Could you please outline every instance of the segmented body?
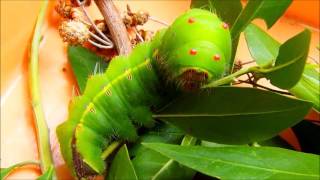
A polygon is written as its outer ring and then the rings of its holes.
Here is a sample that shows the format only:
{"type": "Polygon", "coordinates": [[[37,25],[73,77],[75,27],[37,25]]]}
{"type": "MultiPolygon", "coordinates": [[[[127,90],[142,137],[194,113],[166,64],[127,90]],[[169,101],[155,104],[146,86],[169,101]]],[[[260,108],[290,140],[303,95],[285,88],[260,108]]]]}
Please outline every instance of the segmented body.
{"type": "Polygon", "coordinates": [[[128,57],[120,56],[113,59],[105,73],[91,77],[88,81],[83,95],[74,99],[71,106],[68,120],[57,128],[57,132],[63,156],[69,166],[77,172],[80,177],[88,175],[79,173],[83,169],[88,169],[95,173],[102,173],[106,167],[104,161],[101,157],[102,150],[114,140],[119,139],[133,141],[137,138],[136,128],[140,126],[152,126],[153,122],[150,106],[159,104],[162,98],[159,92],[169,84],[177,85],[180,90],[193,90],[210,81],[222,77],[231,55],[231,39],[227,26],[216,15],[204,10],[193,9],[180,16],[166,31],[162,31],[150,42],[138,45],[128,57]],[[165,79],[165,84],[159,79],[165,79]]]}

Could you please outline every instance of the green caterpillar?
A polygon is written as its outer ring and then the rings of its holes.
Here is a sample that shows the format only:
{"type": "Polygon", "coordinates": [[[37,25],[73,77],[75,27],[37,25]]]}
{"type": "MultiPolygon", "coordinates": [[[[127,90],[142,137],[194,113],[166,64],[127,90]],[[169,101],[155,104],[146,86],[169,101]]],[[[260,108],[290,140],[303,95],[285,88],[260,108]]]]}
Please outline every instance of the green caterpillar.
{"type": "Polygon", "coordinates": [[[80,177],[103,172],[105,168],[105,163],[101,156],[103,150],[114,140],[119,140],[133,141],[138,137],[136,128],[142,126],[151,127],[153,123],[151,106],[158,106],[165,99],[163,91],[170,91],[170,87],[187,91],[197,89],[208,82],[223,77],[231,56],[231,39],[227,24],[221,21],[216,15],[204,10],[192,9],[180,16],[175,21],[168,29],[158,32],[151,42],[139,44],[128,57],[118,56],[113,59],[105,73],[91,77],[88,81],[83,95],[76,98],[71,103],[68,120],[56,128],[63,156],[69,167],[80,177]]]}

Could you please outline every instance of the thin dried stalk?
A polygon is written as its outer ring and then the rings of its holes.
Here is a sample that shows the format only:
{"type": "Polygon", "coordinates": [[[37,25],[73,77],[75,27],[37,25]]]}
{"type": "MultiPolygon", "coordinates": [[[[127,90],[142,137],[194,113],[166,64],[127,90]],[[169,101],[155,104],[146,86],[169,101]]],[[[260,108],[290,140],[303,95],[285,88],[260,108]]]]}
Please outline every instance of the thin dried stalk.
{"type": "Polygon", "coordinates": [[[112,0],[95,0],[95,2],[104,18],[112,37],[114,43],[116,47],[119,54],[122,55],[126,55],[130,53],[132,48],[131,45],[129,37],[125,26],[112,0]]]}

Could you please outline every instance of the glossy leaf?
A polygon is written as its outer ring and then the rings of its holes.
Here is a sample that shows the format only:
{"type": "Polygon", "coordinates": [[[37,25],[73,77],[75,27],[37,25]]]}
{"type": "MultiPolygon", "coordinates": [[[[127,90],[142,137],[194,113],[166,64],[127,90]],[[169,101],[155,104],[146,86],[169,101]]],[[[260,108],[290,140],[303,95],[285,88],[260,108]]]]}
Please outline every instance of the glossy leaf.
{"type": "Polygon", "coordinates": [[[311,31],[306,29],[302,32],[287,41],[281,45],[274,67],[265,71],[265,75],[269,78],[272,84],[280,88],[285,89],[289,89],[293,87],[297,83],[301,77],[305,65],[309,50],[311,35],[311,31]]]}
{"type": "Polygon", "coordinates": [[[231,65],[230,67],[232,67],[234,62],[234,59],[237,47],[240,34],[254,19],[259,18],[263,19],[266,23],[268,28],[272,27],[274,23],[278,20],[289,6],[291,4],[292,0],[283,0],[279,1],[267,0],[249,0],[247,4],[238,17],[235,22],[231,29],[231,36],[234,41],[233,44],[233,49],[231,65]]]}
{"type": "MultiPolygon", "coordinates": [[[[154,175],[152,179],[154,180],[158,180],[177,179],[182,179],[186,180],[188,179],[192,179],[196,172],[193,170],[180,164],[177,162],[171,159],[168,159],[167,164],[166,162],[158,172],[154,175]]],[[[197,142],[196,138],[186,135],[182,141],[181,146],[186,146],[195,145],[196,141],[197,142]]]]}
{"type": "Polygon", "coordinates": [[[216,0],[192,0],[191,3],[191,8],[199,8],[209,10],[212,12],[216,13],[224,22],[228,23],[230,27],[232,26],[236,19],[239,15],[242,9],[242,5],[240,1],[241,0],[230,0],[226,1],[216,0]]]}
{"type": "Polygon", "coordinates": [[[289,6],[291,4],[292,0],[283,0],[279,1],[267,0],[249,0],[247,4],[240,14],[231,30],[232,37],[234,38],[240,35],[240,34],[247,26],[249,24],[256,18],[260,18],[264,20],[269,28],[278,20],[289,6]]]}
{"type": "MultiPolygon", "coordinates": [[[[293,149],[293,147],[291,146],[284,140],[279,136],[276,136],[272,138],[267,140],[256,143],[259,144],[257,145],[264,146],[279,147],[289,149],[293,149]]],[[[210,147],[224,147],[245,146],[249,146],[248,144],[240,145],[239,145],[221,144],[213,142],[205,141],[201,141],[201,146],[210,147]]]]}
{"type": "Polygon", "coordinates": [[[303,153],[285,149],[270,147],[245,147],[241,146],[237,147],[214,147],[192,146],[186,147],[182,146],[154,143],[146,143],[145,146],[173,159],[182,164],[207,175],[221,179],[234,179],[235,177],[239,179],[306,179],[315,180],[320,178],[319,173],[319,156],[311,154],[303,153]]]}
{"type": "Polygon", "coordinates": [[[140,144],[146,142],[157,142],[175,144],[180,144],[181,140],[183,139],[184,133],[178,128],[170,124],[162,122],[156,122],[155,127],[151,129],[147,129],[149,130],[140,135],[139,138],[133,147],[129,148],[130,157],[131,156],[132,156],[136,157],[147,153],[146,151],[151,151],[140,144]]]}
{"type": "Polygon", "coordinates": [[[280,47],[280,43],[278,42],[263,30],[257,26],[253,24],[250,24],[245,30],[244,32],[247,44],[251,55],[258,65],[262,67],[267,66],[272,66],[274,63],[278,55],[278,52],[280,47]]]}
{"type": "Polygon", "coordinates": [[[125,179],[136,180],[138,179],[131,161],[129,155],[126,145],[123,145],[117,153],[112,162],[110,169],[108,173],[108,180],[112,180],[125,179]]]}
{"type": "Polygon", "coordinates": [[[210,89],[197,93],[184,95],[178,98],[164,108],[154,117],[171,123],[180,128],[189,134],[200,139],[205,140],[212,141],[224,144],[245,144],[269,139],[285,129],[292,126],[303,119],[311,107],[311,103],[305,101],[294,99],[271,92],[252,88],[228,87],[219,87],[210,89]]]}
{"type": "Polygon", "coordinates": [[[83,47],[79,46],[69,46],[68,49],[68,58],[71,65],[73,71],[77,80],[78,85],[81,93],[82,94],[85,88],[88,77],[91,75],[99,73],[103,73],[108,65],[105,60],[89,50],[83,47]]]}
{"type": "MultiPolygon", "coordinates": [[[[163,174],[158,172],[162,169],[164,169],[168,166],[167,164],[171,160],[157,152],[144,147],[141,143],[148,142],[160,142],[165,143],[180,144],[181,138],[182,140],[183,135],[182,131],[171,125],[165,124],[157,124],[157,126],[149,131],[145,134],[140,137],[139,140],[130,151],[131,156],[135,156],[133,157],[132,162],[137,173],[138,179],[144,179],[148,180],[153,179],[157,176],[160,178],[157,174],[163,174]]],[[[175,172],[175,177],[186,177],[184,170],[180,169],[180,172],[175,172]]],[[[167,172],[173,169],[179,167],[172,167],[161,172],[167,172]]]]}
{"type": "Polygon", "coordinates": [[[146,149],[144,154],[140,154],[135,157],[132,161],[137,173],[138,179],[145,180],[149,180],[153,178],[154,176],[158,171],[160,169],[169,161],[169,158],[166,157],[155,151],[148,149],[146,149]]]}
{"type": "Polygon", "coordinates": [[[248,146],[248,144],[240,145],[225,144],[218,143],[207,141],[202,140],[200,144],[201,146],[210,147],[226,147],[241,146],[248,146]]]}
{"type": "Polygon", "coordinates": [[[7,168],[1,168],[0,174],[0,178],[3,179],[5,178],[16,169],[24,166],[31,165],[40,165],[38,164],[40,163],[31,161],[27,161],[25,162],[21,162],[11,166],[7,168]]]}
{"type": "Polygon", "coordinates": [[[53,178],[54,171],[54,167],[52,166],[50,166],[46,172],[37,178],[37,180],[52,180],[53,178]]]}
{"type": "Polygon", "coordinates": [[[304,69],[301,79],[298,82],[293,88],[289,89],[289,91],[297,97],[311,102],[313,103],[313,107],[316,111],[320,112],[320,98],[319,100],[320,94],[320,78],[319,67],[320,66],[316,65],[307,64],[304,69]]]}

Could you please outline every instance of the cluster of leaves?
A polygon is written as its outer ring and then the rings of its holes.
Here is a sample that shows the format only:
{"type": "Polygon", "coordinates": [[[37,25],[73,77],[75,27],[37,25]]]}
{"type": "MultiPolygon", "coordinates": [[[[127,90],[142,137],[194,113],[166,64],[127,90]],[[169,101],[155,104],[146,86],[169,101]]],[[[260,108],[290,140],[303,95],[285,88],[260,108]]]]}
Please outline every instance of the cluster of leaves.
{"type": "MultiPolygon", "coordinates": [[[[225,179],[237,177],[242,179],[251,178],[261,179],[274,178],[300,178],[315,179],[319,178],[318,169],[318,156],[311,154],[307,154],[285,149],[270,147],[251,147],[243,144],[262,141],[274,137],[281,131],[298,123],[308,112],[311,106],[310,102],[290,98],[274,93],[251,88],[221,87],[215,87],[201,93],[182,95],[153,116],[170,124],[160,124],[156,128],[143,133],[138,142],[127,149],[126,145],[122,146],[116,155],[109,170],[108,179],[120,179],[126,177],[130,179],[191,179],[198,171],[209,176],[225,179]],[[185,133],[202,140],[195,141],[194,139],[188,143],[183,142],[179,146],[179,141],[185,133]],[[216,142],[224,144],[217,144],[203,140],[216,142]],[[242,144],[240,145],[227,145],[225,144],[242,144]],[[173,124],[181,130],[175,129],[173,124]]],[[[290,89],[298,82],[304,69],[310,41],[310,32],[306,30],[281,45],[261,29],[250,23],[254,19],[258,17],[264,19],[270,28],[290,5],[290,1],[285,0],[280,2],[268,1],[249,1],[244,10],[239,0],[227,1],[209,0],[207,1],[193,1],[191,7],[210,9],[218,14],[222,19],[230,24],[235,53],[240,33],[244,30],[250,52],[258,65],[255,70],[264,77],[270,79],[271,83],[279,88],[290,89]]],[[[71,62],[79,59],[71,57],[77,54],[86,54],[85,49],[73,54],[74,46],[68,50],[71,62]]],[[[82,72],[77,78],[81,79],[86,73],[82,72]]],[[[79,83],[81,90],[84,83],[79,83]]],[[[189,138],[185,135],[184,140],[189,138]]]]}
{"type": "MultiPolygon", "coordinates": [[[[223,87],[216,87],[218,82],[213,82],[207,86],[205,91],[191,95],[185,94],[178,97],[154,115],[154,118],[162,120],[154,129],[147,130],[141,134],[139,141],[134,144],[123,145],[115,156],[108,173],[108,179],[165,179],[185,179],[200,178],[205,175],[223,179],[236,177],[242,179],[253,178],[257,179],[284,178],[319,179],[318,167],[318,156],[270,146],[291,147],[286,144],[285,146],[274,138],[281,131],[298,123],[308,112],[312,105],[309,101],[316,103],[314,96],[317,84],[313,84],[313,89],[301,83],[301,76],[308,75],[316,79],[312,82],[320,84],[312,69],[303,74],[310,42],[310,30],[305,30],[282,44],[273,39],[264,31],[250,22],[256,18],[263,18],[269,29],[284,12],[290,4],[291,0],[284,0],[280,2],[261,0],[249,1],[244,8],[239,0],[222,1],[216,0],[208,0],[206,1],[192,1],[191,7],[208,9],[216,13],[231,26],[231,31],[234,47],[233,51],[235,55],[240,33],[244,32],[252,56],[258,65],[250,69],[246,69],[245,72],[253,72],[264,78],[268,78],[273,85],[293,92],[299,84],[312,92],[313,98],[306,98],[303,93],[296,96],[307,101],[253,88],[223,87]],[[257,142],[267,147],[254,147],[247,145],[257,142]],[[267,144],[263,141],[271,138],[267,144]]],[[[91,57],[92,62],[79,61],[79,57],[90,57],[90,52],[80,47],[69,47],[69,57],[79,83],[80,90],[84,88],[87,75],[92,73],[97,66],[94,62],[101,64],[101,60],[91,57]]],[[[232,74],[223,79],[224,84],[229,76],[233,78],[232,74]]],[[[232,71],[233,61],[228,72],[232,71]]]]}
{"type": "MultiPolygon", "coordinates": [[[[190,8],[203,8],[214,12],[230,25],[233,42],[233,57],[234,59],[240,35],[243,31],[251,54],[258,65],[229,75],[215,82],[210,83],[203,92],[192,94],[184,94],[174,100],[155,114],[154,118],[162,120],[152,129],[144,129],[137,143],[124,145],[118,150],[108,170],[107,179],[200,179],[206,176],[224,179],[319,179],[319,156],[290,150],[288,145],[275,138],[281,131],[292,126],[301,132],[306,133],[305,127],[317,129],[312,132],[315,132],[319,129],[311,124],[299,123],[309,111],[311,107],[319,111],[319,72],[311,65],[305,66],[310,42],[310,30],[305,30],[282,44],[273,39],[264,31],[250,22],[257,18],[263,18],[269,29],[285,11],[290,4],[291,0],[274,1],[266,0],[249,0],[244,8],[239,0],[222,1],[218,0],[193,0],[190,8]],[[221,87],[216,86],[228,83],[237,76],[251,71],[262,77],[269,79],[272,84],[282,89],[288,90],[298,98],[293,98],[255,88],[221,87]]],[[[88,76],[96,73],[103,72],[108,65],[90,51],[81,47],[69,47],[68,51],[69,59],[78,82],[80,94],[84,89],[88,76]]],[[[1,178],[12,170],[16,166],[1,172],[1,178]]],[[[228,71],[232,73],[233,60],[228,71]]],[[[51,170],[43,176],[50,177],[51,170]]]]}

